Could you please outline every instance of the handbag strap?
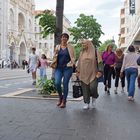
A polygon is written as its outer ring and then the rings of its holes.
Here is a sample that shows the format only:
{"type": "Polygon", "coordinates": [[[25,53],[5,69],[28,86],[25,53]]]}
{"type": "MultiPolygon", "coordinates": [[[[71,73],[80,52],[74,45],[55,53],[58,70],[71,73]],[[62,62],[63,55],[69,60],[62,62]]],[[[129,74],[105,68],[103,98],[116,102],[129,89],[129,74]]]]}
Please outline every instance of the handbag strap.
{"type": "Polygon", "coordinates": [[[96,47],[95,50],[95,54],[97,66],[97,70],[98,68],[98,57],[96,47]]]}
{"type": "Polygon", "coordinates": [[[95,49],[95,54],[97,67],[98,71],[99,71],[103,73],[103,69],[102,71],[103,67],[103,63],[102,65],[101,63],[102,67],[100,65],[98,61],[98,56],[96,48],[95,49]]]}

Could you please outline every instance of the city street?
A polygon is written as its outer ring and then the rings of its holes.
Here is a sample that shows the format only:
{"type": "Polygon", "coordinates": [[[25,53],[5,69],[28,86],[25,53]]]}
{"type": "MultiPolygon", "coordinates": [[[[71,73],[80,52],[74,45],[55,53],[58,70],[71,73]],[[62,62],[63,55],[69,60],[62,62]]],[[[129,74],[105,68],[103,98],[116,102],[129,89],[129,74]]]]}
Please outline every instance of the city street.
{"type": "MultiPolygon", "coordinates": [[[[115,95],[112,88],[111,94],[110,96],[104,93],[103,88],[103,84],[99,84],[99,92],[100,96],[97,101],[96,109],[82,110],[83,102],[79,100],[80,101],[67,101],[67,108],[63,109],[56,107],[56,100],[41,100],[33,99],[11,98],[0,98],[0,113],[1,111],[0,120],[0,140],[73,140],[133,140],[139,140],[140,136],[139,132],[140,128],[139,121],[140,123],[140,91],[136,86],[136,91],[135,102],[129,102],[127,99],[127,93],[121,93],[120,90],[118,95],[115,95]]],[[[30,84],[32,83],[30,75],[26,73],[26,71],[18,69],[14,70],[4,70],[0,69],[0,95],[6,94],[28,88],[35,88],[30,84]]]]}
{"type": "MultiPolygon", "coordinates": [[[[121,0],[115,1],[107,0],[108,1],[79,0],[0,0],[0,140],[140,140],[140,88],[136,80],[134,89],[134,82],[137,71],[138,55],[140,52],[140,0],[121,0]],[[79,86],[77,74],[80,75],[81,84],[86,97],[88,93],[91,94],[88,86],[93,90],[96,86],[94,78],[100,76],[102,71],[101,59],[104,65],[104,73],[106,88],[103,82],[98,84],[99,98],[91,100],[93,104],[95,100],[95,108],[90,107],[85,105],[82,96],[78,98],[73,98],[73,91],[76,91],[73,85],[79,86]],[[46,66],[47,79],[51,79],[52,75],[51,63],[54,62],[59,69],[57,74],[56,72],[55,82],[57,86],[57,90],[61,92],[60,86],[65,94],[60,97],[64,100],[57,104],[59,95],[56,92],[53,82],[48,80],[45,84],[38,82],[46,78],[45,70],[46,66]],[[74,62],[76,62],[75,66],[78,73],[70,79],[69,86],[69,90],[67,83],[72,70],[68,67],[74,66],[74,62]],[[118,90],[114,91],[118,81],[114,80],[116,75],[121,78],[124,91],[121,88],[121,84],[120,80],[118,90]],[[37,69],[37,80],[35,75],[27,72],[26,68],[30,66],[30,70],[33,72],[36,66],[42,69],[37,69]],[[126,89],[127,85],[126,76],[129,83],[129,97],[126,89]],[[62,75],[65,82],[61,83],[60,79],[62,75]],[[40,75],[44,76],[39,81],[40,75]],[[133,96],[133,90],[135,90],[135,94],[133,96]],[[110,82],[111,75],[113,79],[110,82]],[[66,91],[68,91],[68,97],[66,91]],[[101,58],[99,54],[103,57],[101,58]]],[[[138,68],[138,75],[140,75],[140,69],[138,68]]],[[[89,100],[84,99],[87,104],[89,100]]]]}
{"type": "MultiPolygon", "coordinates": [[[[9,93],[18,91],[23,89],[34,88],[34,86],[32,86],[32,82],[31,73],[28,74],[26,71],[27,70],[17,69],[12,69],[14,70],[8,69],[0,69],[0,95],[8,94],[9,93]]],[[[51,75],[51,70],[49,69],[47,69],[47,73],[50,78],[51,75]]],[[[38,72],[38,79],[39,77],[39,70],[38,72]]]]}

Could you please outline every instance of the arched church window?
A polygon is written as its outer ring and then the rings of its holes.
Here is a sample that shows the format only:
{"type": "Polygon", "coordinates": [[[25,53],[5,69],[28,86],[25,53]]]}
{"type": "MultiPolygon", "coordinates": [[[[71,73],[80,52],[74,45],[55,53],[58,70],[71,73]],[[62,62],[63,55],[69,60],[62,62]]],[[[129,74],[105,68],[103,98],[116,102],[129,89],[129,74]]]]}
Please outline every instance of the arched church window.
{"type": "Polygon", "coordinates": [[[13,29],[14,27],[14,13],[12,9],[10,9],[10,14],[9,19],[10,25],[10,29],[13,29]]]}

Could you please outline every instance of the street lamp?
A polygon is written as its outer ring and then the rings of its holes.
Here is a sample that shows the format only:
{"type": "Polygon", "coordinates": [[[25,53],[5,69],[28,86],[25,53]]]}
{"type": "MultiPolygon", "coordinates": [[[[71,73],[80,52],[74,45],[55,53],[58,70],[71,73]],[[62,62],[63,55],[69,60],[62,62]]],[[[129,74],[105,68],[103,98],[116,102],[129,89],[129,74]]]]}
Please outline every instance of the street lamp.
{"type": "Polygon", "coordinates": [[[112,44],[114,45],[115,44],[114,35],[112,38],[112,44]]]}

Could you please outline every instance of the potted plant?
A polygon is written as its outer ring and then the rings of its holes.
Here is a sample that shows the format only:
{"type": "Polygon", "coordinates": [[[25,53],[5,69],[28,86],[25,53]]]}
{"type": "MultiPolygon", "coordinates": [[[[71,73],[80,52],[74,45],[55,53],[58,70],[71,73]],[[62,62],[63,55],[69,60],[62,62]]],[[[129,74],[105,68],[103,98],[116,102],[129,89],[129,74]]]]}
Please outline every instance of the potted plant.
{"type": "Polygon", "coordinates": [[[44,82],[46,83],[42,83],[42,80],[38,80],[38,86],[36,87],[40,87],[40,92],[44,97],[53,95],[57,95],[56,92],[55,83],[54,85],[54,80],[50,79],[48,79],[44,82]]]}

